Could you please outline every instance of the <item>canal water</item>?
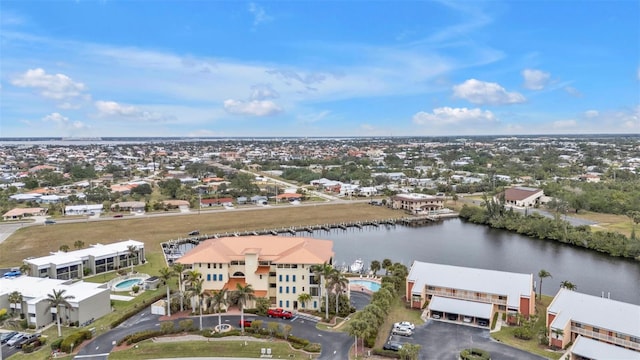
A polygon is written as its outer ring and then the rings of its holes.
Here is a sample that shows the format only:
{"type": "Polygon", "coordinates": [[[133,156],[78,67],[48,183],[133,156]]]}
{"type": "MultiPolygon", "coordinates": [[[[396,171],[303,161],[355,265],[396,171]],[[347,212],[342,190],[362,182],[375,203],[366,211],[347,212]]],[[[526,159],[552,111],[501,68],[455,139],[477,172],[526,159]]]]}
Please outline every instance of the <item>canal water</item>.
{"type": "Polygon", "coordinates": [[[346,230],[318,231],[312,234],[302,232],[297,235],[323,239],[330,239],[334,241],[334,262],[337,266],[348,265],[358,258],[363,259],[366,268],[372,260],[382,261],[385,257],[408,266],[415,260],[460,266],[534,274],[534,280],[538,282],[537,272],[542,268],[551,273],[552,277],[543,279],[542,292],[548,295],[555,295],[562,281],[567,280],[577,286],[577,291],[597,296],[608,296],[612,299],[640,305],[640,262],[627,259],[610,257],[596,252],[550,241],[535,239],[502,230],[493,229],[483,226],[464,222],[459,219],[450,219],[422,227],[411,227],[384,225],[379,227],[350,228],[346,230]]]}

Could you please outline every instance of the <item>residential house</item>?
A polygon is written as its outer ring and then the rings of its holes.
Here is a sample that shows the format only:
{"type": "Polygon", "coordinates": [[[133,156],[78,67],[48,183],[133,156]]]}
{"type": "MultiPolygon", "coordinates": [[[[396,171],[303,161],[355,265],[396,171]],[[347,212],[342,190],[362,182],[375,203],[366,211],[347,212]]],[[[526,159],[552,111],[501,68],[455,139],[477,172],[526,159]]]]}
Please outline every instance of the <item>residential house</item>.
{"type": "Polygon", "coordinates": [[[400,194],[396,195],[391,198],[391,205],[393,209],[400,209],[408,211],[414,214],[425,212],[431,212],[441,210],[444,208],[444,203],[445,199],[442,197],[438,197],[424,194],[412,193],[407,194],[400,194]]]}
{"type": "Polygon", "coordinates": [[[208,199],[200,199],[200,206],[202,207],[206,207],[221,206],[227,204],[233,204],[233,198],[210,198],[208,199]]]}
{"type": "Polygon", "coordinates": [[[89,215],[93,213],[99,213],[103,211],[103,204],[87,204],[83,205],[71,205],[65,206],[65,210],[64,214],[67,216],[72,215],[89,215]]]}
{"type": "Polygon", "coordinates": [[[37,207],[35,208],[15,208],[3,214],[3,220],[7,221],[10,220],[20,220],[25,217],[36,216],[43,216],[47,214],[48,208],[37,207]]]}

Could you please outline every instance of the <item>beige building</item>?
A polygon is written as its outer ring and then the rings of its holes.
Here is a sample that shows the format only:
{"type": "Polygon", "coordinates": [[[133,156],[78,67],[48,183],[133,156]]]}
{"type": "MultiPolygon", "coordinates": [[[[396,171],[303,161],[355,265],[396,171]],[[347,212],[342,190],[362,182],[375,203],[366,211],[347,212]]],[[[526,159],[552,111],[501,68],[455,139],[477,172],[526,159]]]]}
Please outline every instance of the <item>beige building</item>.
{"type": "Polygon", "coordinates": [[[549,333],[550,345],[557,348],[564,348],[573,343],[569,350],[570,360],[597,359],[640,359],[640,306],[572,291],[565,289],[560,289],[547,309],[546,323],[549,333]]]}
{"type": "Polygon", "coordinates": [[[443,209],[445,198],[443,197],[439,197],[423,194],[412,193],[410,194],[402,194],[396,195],[391,198],[391,204],[393,209],[402,209],[410,212],[414,214],[434,212],[443,209]]]}
{"type": "Polygon", "coordinates": [[[526,207],[533,207],[537,205],[540,205],[544,194],[543,190],[535,188],[525,187],[514,187],[505,190],[496,196],[496,201],[501,201],[504,197],[504,203],[509,206],[526,207]]]}
{"type": "MultiPolygon", "coordinates": [[[[205,290],[214,291],[224,289],[231,291],[236,289],[237,284],[244,286],[251,284],[255,297],[267,297],[271,305],[289,310],[306,309],[319,310],[321,305],[322,290],[319,279],[315,278],[311,270],[312,266],[327,263],[331,264],[334,255],[332,241],[300,237],[254,236],[245,236],[241,237],[229,237],[205,240],[176,261],[201,273],[204,280],[203,286],[205,290]],[[299,303],[298,298],[301,293],[311,294],[311,300],[304,304],[299,303]]],[[[249,308],[256,304],[247,304],[249,308]]]]}

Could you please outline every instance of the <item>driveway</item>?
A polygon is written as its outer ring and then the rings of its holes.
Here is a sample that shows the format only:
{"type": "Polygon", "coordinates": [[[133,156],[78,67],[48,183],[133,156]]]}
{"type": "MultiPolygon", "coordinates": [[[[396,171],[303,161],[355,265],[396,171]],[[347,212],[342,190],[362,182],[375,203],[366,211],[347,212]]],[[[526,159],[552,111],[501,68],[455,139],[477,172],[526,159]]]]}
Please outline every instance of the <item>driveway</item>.
{"type": "Polygon", "coordinates": [[[514,359],[525,360],[541,360],[546,358],[516,349],[491,339],[489,335],[489,330],[469,326],[437,321],[430,319],[424,324],[417,327],[411,337],[396,336],[390,335],[390,338],[395,341],[412,343],[421,345],[420,355],[419,359],[457,359],[461,350],[472,347],[490,351],[492,360],[510,360],[514,359]]]}

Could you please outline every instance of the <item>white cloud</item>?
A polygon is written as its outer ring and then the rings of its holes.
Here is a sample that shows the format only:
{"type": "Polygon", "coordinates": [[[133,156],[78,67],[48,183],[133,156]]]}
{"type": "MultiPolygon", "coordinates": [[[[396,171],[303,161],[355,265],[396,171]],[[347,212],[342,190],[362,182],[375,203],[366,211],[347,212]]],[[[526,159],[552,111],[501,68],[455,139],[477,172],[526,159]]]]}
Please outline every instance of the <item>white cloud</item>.
{"type": "Polygon", "coordinates": [[[268,84],[258,84],[251,87],[251,94],[250,96],[251,100],[259,100],[274,99],[279,97],[279,93],[268,84]]]}
{"type": "Polygon", "coordinates": [[[531,90],[543,90],[548,83],[550,79],[550,73],[539,70],[533,69],[526,69],[522,71],[522,75],[524,79],[524,87],[531,90]]]}
{"type": "Polygon", "coordinates": [[[131,105],[126,105],[111,101],[96,101],[94,104],[99,113],[98,116],[103,116],[122,117],[131,119],[132,118],[143,121],[163,121],[170,120],[171,118],[160,113],[143,110],[131,105]]]}
{"type": "Polygon", "coordinates": [[[255,3],[251,2],[252,3],[249,3],[248,11],[254,16],[254,19],[253,26],[256,26],[262,23],[268,22],[274,19],[265,12],[265,9],[255,3]]]}
{"type": "Polygon", "coordinates": [[[224,108],[229,114],[243,115],[258,116],[258,117],[275,115],[283,111],[281,108],[273,102],[268,100],[256,100],[246,101],[229,99],[224,101],[224,108]]]}
{"type": "Polygon", "coordinates": [[[472,109],[462,108],[441,107],[439,108],[433,109],[432,113],[423,112],[419,112],[413,116],[413,122],[420,125],[437,125],[435,126],[448,125],[477,124],[482,123],[488,124],[497,122],[495,115],[490,111],[477,108],[472,109]]]}
{"type": "Polygon", "coordinates": [[[515,92],[507,92],[503,87],[496,83],[479,81],[475,79],[470,79],[459,85],[455,85],[453,88],[455,97],[461,98],[475,104],[487,104],[494,105],[513,104],[525,102],[526,98],[522,94],[515,92]]]}
{"type": "Polygon", "coordinates": [[[587,110],[589,111],[585,111],[584,116],[588,118],[594,118],[598,116],[599,116],[599,112],[596,110],[587,110]]]}
{"type": "Polygon", "coordinates": [[[578,124],[576,120],[572,119],[567,119],[569,120],[560,120],[552,122],[552,128],[555,129],[561,130],[574,129],[577,125],[578,124]]]}
{"type": "Polygon", "coordinates": [[[71,121],[66,117],[56,112],[48,115],[42,118],[42,121],[46,122],[50,122],[54,123],[58,127],[64,129],[78,130],[82,129],[87,128],[87,125],[80,121],[71,121]]]}
{"type": "Polygon", "coordinates": [[[46,73],[42,68],[28,70],[23,74],[14,78],[12,84],[19,87],[39,88],[42,96],[57,100],[63,100],[82,96],[86,88],[84,84],[74,81],[66,75],[60,74],[51,75],[46,73]]]}

